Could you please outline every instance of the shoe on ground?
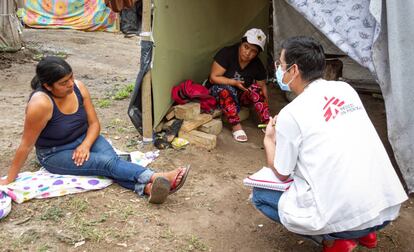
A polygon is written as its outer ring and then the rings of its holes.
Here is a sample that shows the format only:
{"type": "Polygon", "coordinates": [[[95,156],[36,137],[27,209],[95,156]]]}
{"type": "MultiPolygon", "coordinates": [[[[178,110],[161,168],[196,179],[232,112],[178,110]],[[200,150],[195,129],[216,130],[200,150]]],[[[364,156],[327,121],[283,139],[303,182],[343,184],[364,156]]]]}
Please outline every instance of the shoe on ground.
{"type": "Polygon", "coordinates": [[[370,248],[375,248],[377,245],[377,237],[375,232],[372,232],[367,235],[358,239],[359,244],[365,247],[370,248]]]}
{"type": "Polygon", "coordinates": [[[334,242],[332,246],[330,247],[324,245],[323,248],[323,252],[351,252],[357,246],[357,242],[353,240],[334,240],[334,242]]]}

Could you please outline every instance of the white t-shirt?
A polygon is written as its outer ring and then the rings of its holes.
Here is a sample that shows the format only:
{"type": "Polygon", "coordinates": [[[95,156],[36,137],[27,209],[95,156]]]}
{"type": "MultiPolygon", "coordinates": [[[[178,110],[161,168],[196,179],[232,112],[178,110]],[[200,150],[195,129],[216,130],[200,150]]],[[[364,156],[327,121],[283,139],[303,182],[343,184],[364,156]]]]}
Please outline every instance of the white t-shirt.
{"type": "Polygon", "coordinates": [[[278,116],[276,126],[276,145],[274,165],[279,173],[283,175],[293,174],[294,182],[289,189],[282,196],[279,202],[279,214],[282,224],[289,230],[296,233],[308,235],[327,234],[337,232],[353,230],[360,230],[381,224],[387,220],[392,220],[397,217],[401,203],[406,200],[407,196],[396,174],[383,145],[372,124],[358,95],[347,83],[320,79],[313,82],[294,100],[282,109],[278,116]]]}

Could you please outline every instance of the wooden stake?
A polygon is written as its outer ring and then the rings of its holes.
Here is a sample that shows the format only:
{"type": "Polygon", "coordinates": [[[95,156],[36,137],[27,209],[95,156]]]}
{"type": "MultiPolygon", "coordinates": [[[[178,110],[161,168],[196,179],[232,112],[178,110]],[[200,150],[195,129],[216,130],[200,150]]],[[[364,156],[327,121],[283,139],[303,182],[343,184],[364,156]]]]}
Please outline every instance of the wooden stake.
{"type": "Polygon", "coordinates": [[[145,75],[143,79],[142,88],[142,115],[143,137],[143,142],[146,143],[151,143],[153,139],[152,137],[153,133],[152,124],[152,115],[151,84],[151,71],[148,71],[145,75]]]}
{"type": "MultiPolygon", "coordinates": [[[[143,143],[152,143],[153,138],[152,137],[153,133],[152,116],[152,105],[151,94],[152,90],[151,83],[151,72],[150,70],[144,75],[141,92],[142,96],[142,115],[143,137],[143,143]]],[[[147,33],[151,31],[151,0],[143,0],[142,25],[142,30],[147,33]]],[[[148,41],[151,39],[150,36],[146,36],[141,39],[148,41]]]]}

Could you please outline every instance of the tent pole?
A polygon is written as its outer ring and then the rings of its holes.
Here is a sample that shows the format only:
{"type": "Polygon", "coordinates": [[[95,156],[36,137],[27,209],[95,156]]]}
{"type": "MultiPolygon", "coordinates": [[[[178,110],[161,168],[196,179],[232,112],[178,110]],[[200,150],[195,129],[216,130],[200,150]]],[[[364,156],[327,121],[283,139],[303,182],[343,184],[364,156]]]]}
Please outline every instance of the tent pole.
{"type": "MultiPolygon", "coordinates": [[[[153,133],[152,116],[152,96],[151,91],[152,89],[151,84],[151,69],[144,75],[141,92],[142,96],[142,115],[143,137],[143,143],[152,143],[153,138],[152,137],[153,133]]],[[[142,31],[146,34],[151,33],[151,0],[143,0],[142,21],[142,31]]],[[[141,39],[148,41],[152,38],[146,35],[141,39]]]]}

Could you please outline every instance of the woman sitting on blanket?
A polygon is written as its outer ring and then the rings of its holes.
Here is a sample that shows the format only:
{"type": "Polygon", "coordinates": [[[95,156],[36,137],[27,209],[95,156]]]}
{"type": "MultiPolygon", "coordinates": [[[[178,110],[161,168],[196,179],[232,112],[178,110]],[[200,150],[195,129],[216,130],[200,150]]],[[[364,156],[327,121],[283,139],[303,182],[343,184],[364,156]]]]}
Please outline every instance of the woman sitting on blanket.
{"type": "Polygon", "coordinates": [[[41,165],[49,172],[64,175],[99,176],[109,177],[122,186],[131,190],[140,195],[148,195],[150,203],[163,203],[168,195],[178,190],[184,183],[190,167],[177,169],[163,173],[156,173],[139,165],[122,160],[118,157],[111,145],[100,134],[100,125],[87,88],[81,81],[75,80],[72,70],[69,64],[61,58],[49,56],[43,59],[37,64],[36,75],[33,79],[31,85],[33,90],[27,105],[23,136],[14,158],[6,179],[0,179],[0,185],[4,185],[14,181],[33,147],[36,146],[36,155],[41,165]]]}
{"type": "Polygon", "coordinates": [[[248,105],[253,104],[258,115],[262,123],[267,123],[269,119],[268,99],[266,83],[266,71],[261,61],[257,56],[264,49],[266,37],[262,30],[253,28],[247,31],[240,42],[231,46],[222,48],[214,57],[209,78],[209,82],[214,85],[210,89],[210,93],[217,99],[223,113],[227,118],[232,127],[232,133],[235,140],[240,142],[244,142],[248,140],[246,134],[242,128],[238,114],[240,110],[240,105],[248,105]]]}

